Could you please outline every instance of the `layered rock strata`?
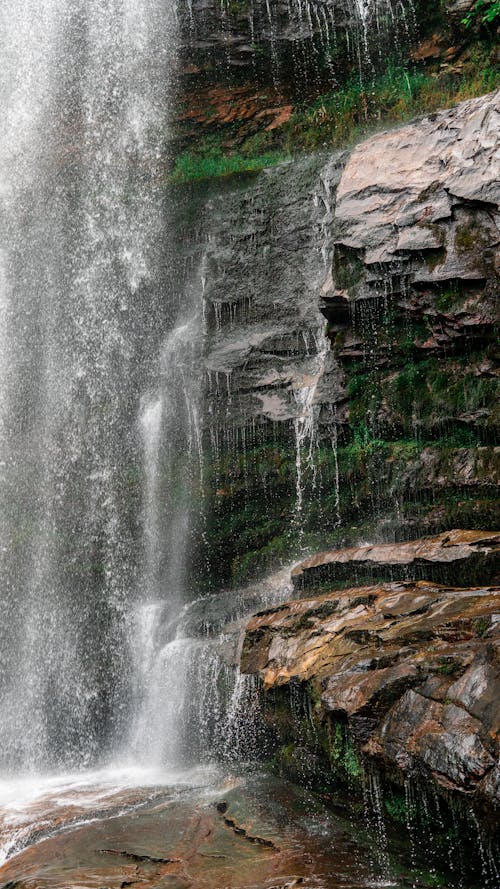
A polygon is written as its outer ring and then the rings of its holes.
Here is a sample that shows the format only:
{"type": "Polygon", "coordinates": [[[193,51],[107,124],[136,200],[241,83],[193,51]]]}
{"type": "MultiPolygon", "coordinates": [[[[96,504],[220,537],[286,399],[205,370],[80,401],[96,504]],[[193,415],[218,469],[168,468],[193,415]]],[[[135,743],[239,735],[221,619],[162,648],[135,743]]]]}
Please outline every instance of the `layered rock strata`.
{"type": "Polygon", "coordinates": [[[318,553],[306,559],[292,570],[292,579],[296,587],[310,587],[325,581],[358,580],[361,575],[389,577],[393,579],[421,576],[430,579],[436,574],[441,582],[456,580],[458,576],[462,583],[467,579],[475,578],[479,580],[486,575],[490,577],[500,572],[500,534],[472,530],[466,531],[456,529],[433,537],[395,544],[366,545],[340,550],[334,550],[318,553]]]}
{"type": "Polygon", "coordinates": [[[208,241],[201,265],[205,301],[206,441],[214,457],[208,537],[218,579],[243,581],[248,571],[267,569],[278,558],[289,559],[298,543],[320,549],[329,541],[343,546],[436,534],[457,527],[498,526],[499,437],[497,321],[498,171],[496,140],[499,94],[491,94],[363,142],[351,153],[305,158],[225,186],[223,195],[207,202],[204,212],[208,241]],[[327,339],[319,309],[327,318],[327,339]]]}
{"type": "MultiPolygon", "coordinates": [[[[500,591],[499,587],[453,588],[424,581],[409,581],[378,584],[329,592],[320,596],[290,602],[256,615],[249,623],[242,656],[242,670],[259,675],[266,690],[300,687],[312,703],[318,736],[335,737],[334,724],[346,726],[367,769],[372,762],[397,782],[414,779],[433,782],[438,790],[473,799],[488,807],[500,805],[498,771],[500,716],[500,591]]],[[[325,742],[333,771],[336,765],[330,742],[325,742]]],[[[294,740],[298,748],[305,742],[298,731],[294,740]]]]}
{"type": "Polygon", "coordinates": [[[414,35],[415,23],[404,3],[399,10],[392,10],[392,16],[384,16],[384,4],[367,4],[363,7],[340,0],[285,0],[238,0],[234,2],[215,0],[191,0],[181,10],[185,74],[212,76],[229,81],[234,80],[239,73],[261,82],[286,82],[289,89],[296,90],[318,86],[322,79],[332,81],[332,68],[358,67],[363,64],[362,45],[367,56],[369,44],[376,62],[376,44],[367,26],[377,18],[378,49],[397,32],[403,46],[407,49],[409,34],[414,35]]]}

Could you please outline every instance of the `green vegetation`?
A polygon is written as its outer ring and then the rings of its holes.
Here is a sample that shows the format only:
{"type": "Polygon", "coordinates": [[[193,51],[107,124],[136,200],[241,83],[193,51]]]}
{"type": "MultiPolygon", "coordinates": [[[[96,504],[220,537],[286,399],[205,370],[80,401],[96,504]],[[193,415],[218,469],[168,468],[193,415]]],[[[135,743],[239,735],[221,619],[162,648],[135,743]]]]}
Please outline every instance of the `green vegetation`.
{"type": "Polygon", "coordinates": [[[222,455],[211,480],[208,466],[206,484],[214,493],[205,532],[208,550],[202,582],[215,585],[229,583],[241,584],[299,556],[305,551],[352,544],[377,532],[379,518],[400,524],[409,521],[414,532],[437,533],[451,527],[475,527],[480,520],[493,525],[498,521],[498,507],[487,481],[495,475],[495,427],[479,426],[480,418],[469,425],[457,418],[464,412],[479,413],[483,404],[491,404],[498,386],[494,378],[478,376],[473,355],[458,359],[420,358],[388,373],[383,367],[367,374],[363,364],[351,369],[349,384],[350,423],[336,451],[327,439],[316,448],[314,470],[309,466],[305,449],[303,465],[304,496],[299,522],[296,515],[296,443],[290,428],[279,442],[272,440],[272,431],[262,427],[261,434],[270,437],[265,444],[248,442],[245,453],[222,455]],[[468,472],[478,479],[477,486],[466,482],[468,472]],[[461,467],[465,467],[464,483],[460,479],[461,467]]]}
{"type": "Polygon", "coordinates": [[[492,91],[500,85],[500,72],[491,65],[487,50],[480,46],[471,51],[470,59],[460,72],[440,75],[397,66],[389,67],[386,73],[369,84],[363,83],[357,78],[348,83],[344,89],[326,94],[318,98],[311,107],[305,107],[296,113],[286,128],[285,148],[290,152],[299,148],[309,150],[325,147],[346,147],[355,140],[382,124],[403,122],[416,116],[454,105],[463,100],[492,91]]]}
{"type": "Polygon", "coordinates": [[[491,619],[485,616],[485,617],[476,618],[472,623],[474,630],[479,637],[484,637],[489,630],[492,624],[491,619]]]}
{"type": "MultiPolygon", "coordinates": [[[[359,76],[354,77],[342,88],[324,94],[297,107],[290,121],[272,132],[261,130],[241,139],[237,134],[237,124],[226,126],[207,134],[180,153],[167,177],[168,182],[179,183],[249,172],[256,172],[291,159],[296,153],[324,148],[345,148],[366,134],[392,123],[400,123],[441,108],[449,107],[463,100],[492,91],[500,85],[500,71],[493,66],[489,59],[490,47],[478,42],[470,51],[466,62],[455,71],[436,73],[398,65],[389,65],[385,73],[369,81],[362,81],[359,76]]],[[[489,7],[499,6],[486,0],[477,0],[489,7]]]]}
{"type": "Polygon", "coordinates": [[[240,173],[258,172],[263,169],[291,159],[290,155],[281,151],[276,151],[251,157],[242,153],[225,155],[221,145],[205,156],[198,150],[187,151],[177,157],[174,168],[167,181],[175,183],[232,175],[240,173]]]}
{"type": "Polygon", "coordinates": [[[472,8],[467,14],[462,21],[466,28],[470,28],[477,23],[484,25],[493,25],[497,23],[500,18],[500,0],[477,0],[472,8]]]}
{"type": "Polygon", "coordinates": [[[335,723],[331,730],[329,742],[329,758],[332,771],[348,782],[357,781],[363,777],[363,767],[359,756],[350,736],[349,732],[346,726],[339,723],[335,723]]]}

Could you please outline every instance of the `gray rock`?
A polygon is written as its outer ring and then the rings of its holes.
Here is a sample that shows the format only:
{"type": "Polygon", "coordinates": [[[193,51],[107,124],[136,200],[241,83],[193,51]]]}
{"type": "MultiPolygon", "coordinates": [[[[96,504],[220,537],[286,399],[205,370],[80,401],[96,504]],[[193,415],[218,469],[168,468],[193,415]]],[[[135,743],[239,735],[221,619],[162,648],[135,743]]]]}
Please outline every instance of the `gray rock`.
{"type": "Polygon", "coordinates": [[[325,297],[326,304],[338,291],[352,300],[366,295],[365,280],[373,291],[387,279],[388,268],[376,268],[377,264],[388,265],[397,263],[397,276],[406,275],[408,283],[483,282],[495,276],[495,247],[499,242],[498,213],[500,202],[500,155],[498,135],[500,128],[500,92],[464,102],[454,109],[442,111],[388,133],[377,135],[358,145],[349,157],[338,187],[335,214],[335,245],[356,251],[366,270],[364,277],[357,278],[347,289],[332,276],[325,297]]]}

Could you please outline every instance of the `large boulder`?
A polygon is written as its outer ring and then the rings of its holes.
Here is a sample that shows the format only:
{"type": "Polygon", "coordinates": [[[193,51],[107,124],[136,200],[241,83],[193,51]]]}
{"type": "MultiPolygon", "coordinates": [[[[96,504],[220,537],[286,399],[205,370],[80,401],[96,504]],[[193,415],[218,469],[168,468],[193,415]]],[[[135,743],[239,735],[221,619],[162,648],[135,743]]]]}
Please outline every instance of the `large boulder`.
{"type": "Polygon", "coordinates": [[[369,138],[353,150],[341,176],[337,192],[333,241],[334,262],[321,292],[324,313],[334,327],[345,327],[346,307],[359,301],[394,298],[410,319],[428,326],[430,335],[420,346],[437,352],[464,341],[487,342],[496,319],[495,296],[498,279],[498,213],[500,205],[500,159],[498,149],[500,118],[500,91],[430,115],[426,118],[369,138]]]}
{"type": "Polygon", "coordinates": [[[469,231],[471,241],[485,237],[494,247],[499,233],[490,212],[500,204],[498,133],[500,125],[500,93],[492,94],[465,102],[455,108],[433,114],[418,122],[373,137],[357,146],[351,154],[340,181],[337,193],[336,217],[341,227],[336,243],[364,251],[365,264],[391,261],[407,253],[444,249],[446,254],[425,280],[440,280],[450,277],[480,278],[484,274],[477,264],[482,252],[465,249],[466,208],[468,203],[484,205],[484,231],[469,231]]]}

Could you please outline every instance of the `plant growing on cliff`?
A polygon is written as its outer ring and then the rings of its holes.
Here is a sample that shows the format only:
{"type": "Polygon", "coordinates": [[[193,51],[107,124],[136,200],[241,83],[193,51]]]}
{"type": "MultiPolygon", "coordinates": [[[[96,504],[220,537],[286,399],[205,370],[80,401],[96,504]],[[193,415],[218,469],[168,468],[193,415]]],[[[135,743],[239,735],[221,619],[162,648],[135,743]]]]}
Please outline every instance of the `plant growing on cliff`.
{"type": "Polygon", "coordinates": [[[462,24],[467,28],[471,28],[475,24],[489,25],[496,24],[500,21],[500,0],[476,0],[473,6],[462,20],[462,24]]]}
{"type": "Polygon", "coordinates": [[[349,779],[356,780],[360,779],[363,773],[363,768],[355,748],[350,737],[347,727],[337,722],[334,725],[333,730],[330,735],[329,748],[329,755],[330,763],[335,773],[342,773],[349,779]]]}

